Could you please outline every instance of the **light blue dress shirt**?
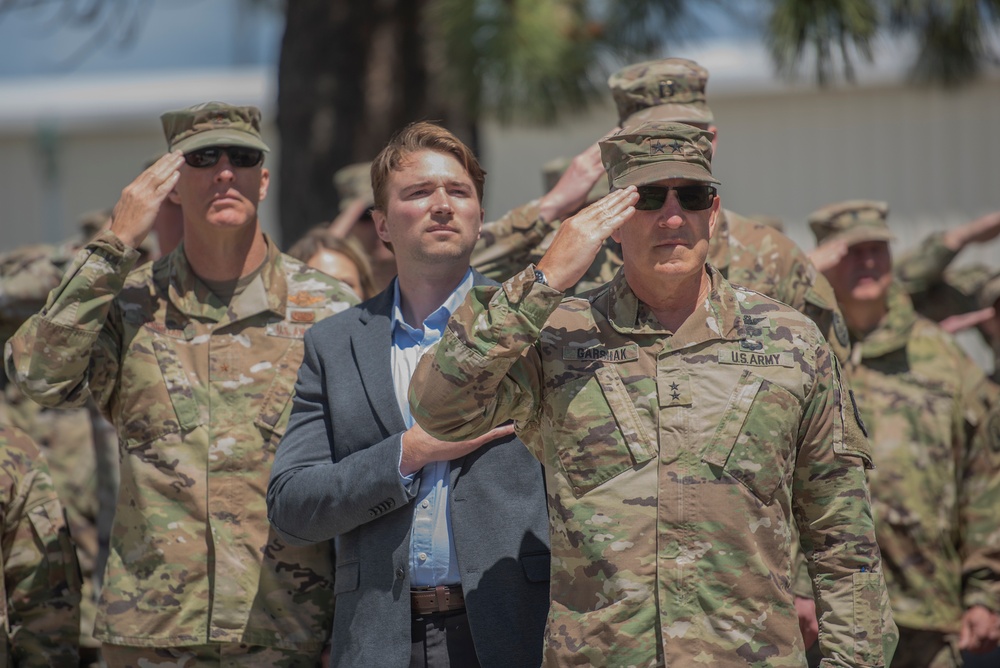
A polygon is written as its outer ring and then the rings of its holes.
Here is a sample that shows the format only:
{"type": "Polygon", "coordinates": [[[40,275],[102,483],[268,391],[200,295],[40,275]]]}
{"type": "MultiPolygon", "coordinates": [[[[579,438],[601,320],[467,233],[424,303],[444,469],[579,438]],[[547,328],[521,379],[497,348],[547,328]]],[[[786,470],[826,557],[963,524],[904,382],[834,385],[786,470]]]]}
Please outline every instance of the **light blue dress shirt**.
{"type": "MultiPolygon", "coordinates": [[[[428,464],[420,471],[418,480],[414,475],[403,476],[404,485],[419,484],[419,490],[414,501],[414,515],[411,531],[410,576],[411,585],[416,587],[457,584],[461,583],[451,524],[449,491],[450,461],[439,461],[428,464]]],[[[471,267],[457,288],[438,309],[425,319],[421,328],[413,328],[402,317],[398,279],[394,283],[394,297],[392,321],[392,345],[391,360],[395,393],[401,414],[407,427],[413,426],[414,422],[409,410],[408,391],[411,378],[422,355],[441,339],[452,312],[462,303],[474,283],[471,267]]]]}

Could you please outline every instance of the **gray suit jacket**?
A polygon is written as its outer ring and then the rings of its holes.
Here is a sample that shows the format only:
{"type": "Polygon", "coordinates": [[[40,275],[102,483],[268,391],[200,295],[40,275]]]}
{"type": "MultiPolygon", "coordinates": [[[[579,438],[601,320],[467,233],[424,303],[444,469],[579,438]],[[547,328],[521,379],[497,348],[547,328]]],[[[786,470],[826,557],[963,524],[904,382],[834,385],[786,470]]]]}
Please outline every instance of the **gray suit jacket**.
{"type": "MultiPolygon", "coordinates": [[[[293,410],[286,432],[278,448],[267,493],[269,519],[276,530],[292,545],[336,539],[336,600],[331,665],[357,668],[408,666],[410,651],[409,550],[413,514],[412,495],[401,483],[398,467],[404,423],[397,404],[390,366],[392,286],[376,297],[312,326],[305,339],[305,358],[299,372],[293,410]]],[[[548,526],[542,469],[517,438],[498,439],[451,464],[450,493],[454,538],[471,630],[481,665],[509,668],[535,667],[541,664],[544,625],[548,607],[549,553],[548,526]]],[[[476,285],[489,281],[476,274],[476,285]]]]}

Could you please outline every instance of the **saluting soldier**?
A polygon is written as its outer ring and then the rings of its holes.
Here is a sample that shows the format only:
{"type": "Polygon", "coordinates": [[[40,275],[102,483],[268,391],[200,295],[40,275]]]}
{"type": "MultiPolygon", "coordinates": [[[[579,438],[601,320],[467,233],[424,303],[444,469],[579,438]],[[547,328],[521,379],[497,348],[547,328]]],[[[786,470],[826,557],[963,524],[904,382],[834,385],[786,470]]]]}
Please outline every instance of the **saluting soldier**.
{"type": "Polygon", "coordinates": [[[912,302],[893,274],[886,203],[853,199],[824,207],[808,217],[820,249],[843,244],[847,252],[825,272],[837,295],[852,338],[852,357],[849,370],[861,417],[867,427],[878,468],[869,472],[876,526],[893,613],[899,626],[900,644],[893,666],[942,668],[961,665],[959,650],[985,652],[995,648],[1000,634],[997,612],[1000,607],[1000,537],[996,530],[996,513],[1000,503],[1000,411],[997,402],[998,390],[948,333],[915,312],[912,302]]]}
{"type": "Polygon", "coordinates": [[[833,666],[887,665],[895,641],[865,479],[872,457],[830,347],[814,323],[790,307],[729,282],[706,259],[722,205],[711,172],[712,134],[688,125],[651,120],[600,142],[613,193],[563,223],[544,258],[496,288],[475,288],[453,317],[435,352],[422,358],[410,387],[411,409],[418,424],[438,439],[465,440],[513,418],[518,435],[545,467],[553,565],[545,653],[546,666],[803,665],[805,658],[789,581],[792,526],[799,529],[822,612],[820,647],[833,666]],[[623,268],[605,287],[571,299],[562,293],[584,273],[608,236],[622,245],[623,268]]]}
{"type": "Polygon", "coordinates": [[[264,496],[273,454],[288,419],[296,371],[302,359],[304,334],[313,323],[357,301],[339,281],[282,254],[260,228],[257,206],[268,192],[269,174],[263,163],[267,147],[260,137],[260,112],[255,108],[212,102],[164,114],[161,119],[170,151],[124,189],[108,229],[82,248],[41,312],[29,319],[11,340],[6,355],[7,373],[28,396],[45,405],[79,405],[91,395],[117,429],[121,463],[121,487],[97,623],[105,660],[112,666],[198,665],[285,666],[315,664],[329,635],[332,607],[332,562],[326,546],[290,547],[268,529],[264,496]],[[133,272],[141,242],[149,232],[165,198],[181,207],[184,241],[168,255],[133,272]]]}

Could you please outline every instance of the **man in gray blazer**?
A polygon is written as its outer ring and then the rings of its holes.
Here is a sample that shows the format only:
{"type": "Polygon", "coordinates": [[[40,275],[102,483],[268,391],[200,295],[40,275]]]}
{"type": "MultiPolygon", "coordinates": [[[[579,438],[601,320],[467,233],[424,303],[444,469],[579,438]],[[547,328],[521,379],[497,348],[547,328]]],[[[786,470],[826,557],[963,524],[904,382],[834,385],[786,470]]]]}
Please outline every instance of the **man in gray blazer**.
{"type": "Polygon", "coordinates": [[[446,444],[431,438],[411,418],[407,401],[408,382],[421,355],[446,332],[448,318],[472,286],[488,281],[470,269],[469,259],[482,225],[483,172],[471,151],[448,131],[428,123],[416,123],[400,131],[372,164],[376,230],[397,256],[398,277],[383,293],[310,329],[288,429],[277,451],[267,495],[270,522],[292,545],[333,540],[336,554],[335,605],[331,665],[364,667],[465,666],[534,667],[541,663],[542,637],[549,599],[549,545],[543,473],[508,424],[473,440],[446,444]]]}

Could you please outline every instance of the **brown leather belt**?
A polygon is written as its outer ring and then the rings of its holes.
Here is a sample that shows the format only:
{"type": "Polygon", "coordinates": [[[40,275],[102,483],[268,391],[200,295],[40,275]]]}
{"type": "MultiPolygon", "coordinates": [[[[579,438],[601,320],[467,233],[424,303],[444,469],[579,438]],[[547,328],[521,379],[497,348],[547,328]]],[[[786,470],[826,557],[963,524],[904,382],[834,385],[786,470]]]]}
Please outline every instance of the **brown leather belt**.
{"type": "Polygon", "coordinates": [[[464,596],[460,585],[441,585],[434,587],[411,588],[411,613],[415,616],[421,616],[465,609],[464,596]]]}

